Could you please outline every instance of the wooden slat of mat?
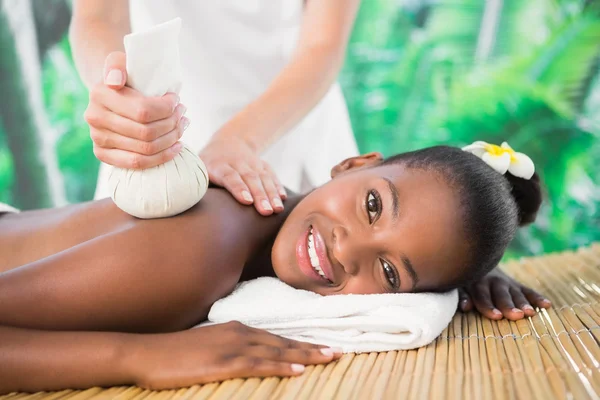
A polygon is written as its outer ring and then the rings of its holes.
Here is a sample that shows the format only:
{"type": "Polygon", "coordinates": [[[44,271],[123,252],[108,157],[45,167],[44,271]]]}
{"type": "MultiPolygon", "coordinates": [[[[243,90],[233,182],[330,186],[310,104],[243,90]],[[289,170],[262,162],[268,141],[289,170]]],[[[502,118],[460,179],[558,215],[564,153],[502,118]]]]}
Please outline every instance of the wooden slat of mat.
{"type": "Polygon", "coordinates": [[[534,317],[517,322],[488,320],[475,313],[457,314],[438,339],[428,346],[410,351],[348,355],[328,366],[310,366],[302,376],[295,378],[239,379],[178,390],[152,392],[134,387],[94,388],[83,391],[66,390],[61,392],[28,394],[18,393],[0,396],[0,400],[61,400],[118,399],[125,400],[208,399],[212,400],[235,399],[396,399],[525,399],[538,398],[546,400],[570,398],[579,399],[600,399],[600,243],[588,248],[506,263],[501,268],[517,279],[547,295],[553,302],[553,310],[543,310],[534,317]]]}

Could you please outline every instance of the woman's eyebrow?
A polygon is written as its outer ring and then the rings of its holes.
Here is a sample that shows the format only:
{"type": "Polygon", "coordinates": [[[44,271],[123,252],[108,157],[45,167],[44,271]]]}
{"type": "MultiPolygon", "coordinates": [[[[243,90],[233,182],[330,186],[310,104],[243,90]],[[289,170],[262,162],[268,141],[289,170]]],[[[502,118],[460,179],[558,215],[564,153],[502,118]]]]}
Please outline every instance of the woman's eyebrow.
{"type": "Polygon", "coordinates": [[[393,222],[395,223],[399,216],[399,197],[398,192],[395,186],[391,180],[385,177],[382,178],[387,182],[392,199],[392,214],[393,222]]]}

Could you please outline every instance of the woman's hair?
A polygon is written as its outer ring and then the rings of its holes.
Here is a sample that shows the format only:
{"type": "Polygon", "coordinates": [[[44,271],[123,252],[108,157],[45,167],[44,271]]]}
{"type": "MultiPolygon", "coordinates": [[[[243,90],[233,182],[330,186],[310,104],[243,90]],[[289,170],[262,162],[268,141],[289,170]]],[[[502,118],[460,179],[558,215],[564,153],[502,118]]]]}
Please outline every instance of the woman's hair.
{"type": "Polygon", "coordinates": [[[438,146],[397,155],[384,160],[382,164],[400,164],[407,168],[431,171],[439,174],[458,194],[463,222],[463,233],[470,246],[470,260],[456,281],[439,290],[445,290],[474,282],[496,267],[516,233],[518,227],[526,225],[534,221],[542,201],[539,176],[536,174],[529,180],[516,177],[507,172],[504,176],[494,170],[478,157],[455,147],[438,146]]]}

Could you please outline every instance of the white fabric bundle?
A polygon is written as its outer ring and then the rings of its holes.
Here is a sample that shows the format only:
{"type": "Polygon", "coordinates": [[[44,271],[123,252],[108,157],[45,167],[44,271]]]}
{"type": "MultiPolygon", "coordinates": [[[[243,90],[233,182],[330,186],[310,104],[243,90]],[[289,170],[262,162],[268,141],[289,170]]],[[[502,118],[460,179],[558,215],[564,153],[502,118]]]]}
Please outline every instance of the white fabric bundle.
{"type": "Polygon", "coordinates": [[[260,278],[238,285],[232,294],[216,302],[212,307],[208,316],[208,324],[229,322],[235,320],[252,327],[263,329],[275,334],[292,339],[340,348],[345,352],[372,352],[413,349],[429,344],[439,335],[452,319],[457,307],[458,295],[456,290],[444,293],[423,293],[322,296],[313,292],[295,289],[275,278],[260,278]]]}
{"type": "MultiPolygon", "coordinates": [[[[144,170],[131,170],[119,168],[111,168],[108,184],[112,199],[118,207],[129,214],[139,218],[159,218],[172,216],[184,212],[199,202],[206,192],[209,182],[208,174],[205,166],[196,154],[184,145],[181,152],[172,160],[164,164],[144,170]]],[[[178,39],[181,28],[181,20],[177,18],[144,31],[125,36],[124,41],[127,63],[127,85],[147,96],[161,96],[169,92],[178,93],[181,87],[181,69],[179,53],[178,39]]]]}

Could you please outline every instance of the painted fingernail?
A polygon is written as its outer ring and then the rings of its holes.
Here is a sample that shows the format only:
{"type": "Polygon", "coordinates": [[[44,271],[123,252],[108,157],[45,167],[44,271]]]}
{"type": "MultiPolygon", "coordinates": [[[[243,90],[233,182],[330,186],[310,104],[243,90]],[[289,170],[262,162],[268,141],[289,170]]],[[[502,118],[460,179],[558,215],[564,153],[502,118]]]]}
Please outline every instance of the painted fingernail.
{"type": "Polygon", "coordinates": [[[261,203],[262,207],[266,210],[271,211],[273,210],[271,205],[267,200],[263,200],[261,203]]]}
{"type": "Polygon", "coordinates": [[[524,312],[520,309],[516,308],[512,308],[511,311],[517,313],[522,313],[524,312]]]}
{"type": "Polygon", "coordinates": [[[548,306],[551,305],[551,301],[548,299],[543,299],[542,302],[546,305],[548,306]]]}
{"type": "Polygon", "coordinates": [[[180,142],[176,142],[171,148],[171,151],[174,153],[178,154],[181,150],[182,148],[182,144],[180,142]]]}
{"type": "Polygon", "coordinates": [[[244,200],[251,202],[253,200],[251,195],[249,191],[244,190],[242,193],[242,198],[243,196],[244,200]]]}
{"type": "Polygon", "coordinates": [[[334,353],[332,349],[328,348],[323,348],[319,350],[323,355],[328,357],[333,356],[334,353]]]}
{"type": "Polygon", "coordinates": [[[183,104],[179,105],[181,114],[182,118],[183,117],[187,111],[187,107],[184,106],[186,105],[181,105],[183,104]]]}
{"type": "Polygon", "coordinates": [[[108,85],[121,85],[123,79],[123,75],[121,71],[117,69],[114,69],[109,71],[105,78],[104,83],[108,85]]]}
{"type": "Polygon", "coordinates": [[[461,305],[462,307],[463,305],[463,307],[467,305],[468,301],[467,299],[464,299],[460,301],[461,305]]]}
{"type": "Polygon", "coordinates": [[[274,197],[273,202],[276,208],[283,208],[283,204],[281,200],[279,198],[275,198],[274,197]]]}
{"type": "Polygon", "coordinates": [[[304,371],[305,370],[305,366],[300,364],[291,364],[291,368],[293,372],[300,373],[304,371]]]}
{"type": "Polygon", "coordinates": [[[500,315],[502,314],[501,311],[495,308],[492,311],[493,314],[500,315]]]}
{"type": "Polygon", "coordinates": [[[330,347],[329,349],[335,354],[343,354],[343,349],[338,347],[330,347]]]}
{"type": "MultiPolygon", "coordinates": [[[[180,97],[177,95],[176,94],[175,101],[173,107],[173,113],[177,107],[180,103],[180,97]]],[[[183,113],[182,114],[183,116],[183,113]]]]}
{"type": "Polygon", "coordinates": [[[280,189],[279,192],[280,196],[285,197],[287,196],[287,194],[285,190],[284,189],[280,189]]]}
{"type": "Polygon", "coordinates": [[[182,117],[182,132],[183,132],[188,128],[190,124],[190,120],[188,118],[184,117],[182,117]]]}
{"type": "Polygon", "coordinates": [[[534,310],[532,306],[530,305],[523,305],[522,308],[524,310],[534,310]]]}

